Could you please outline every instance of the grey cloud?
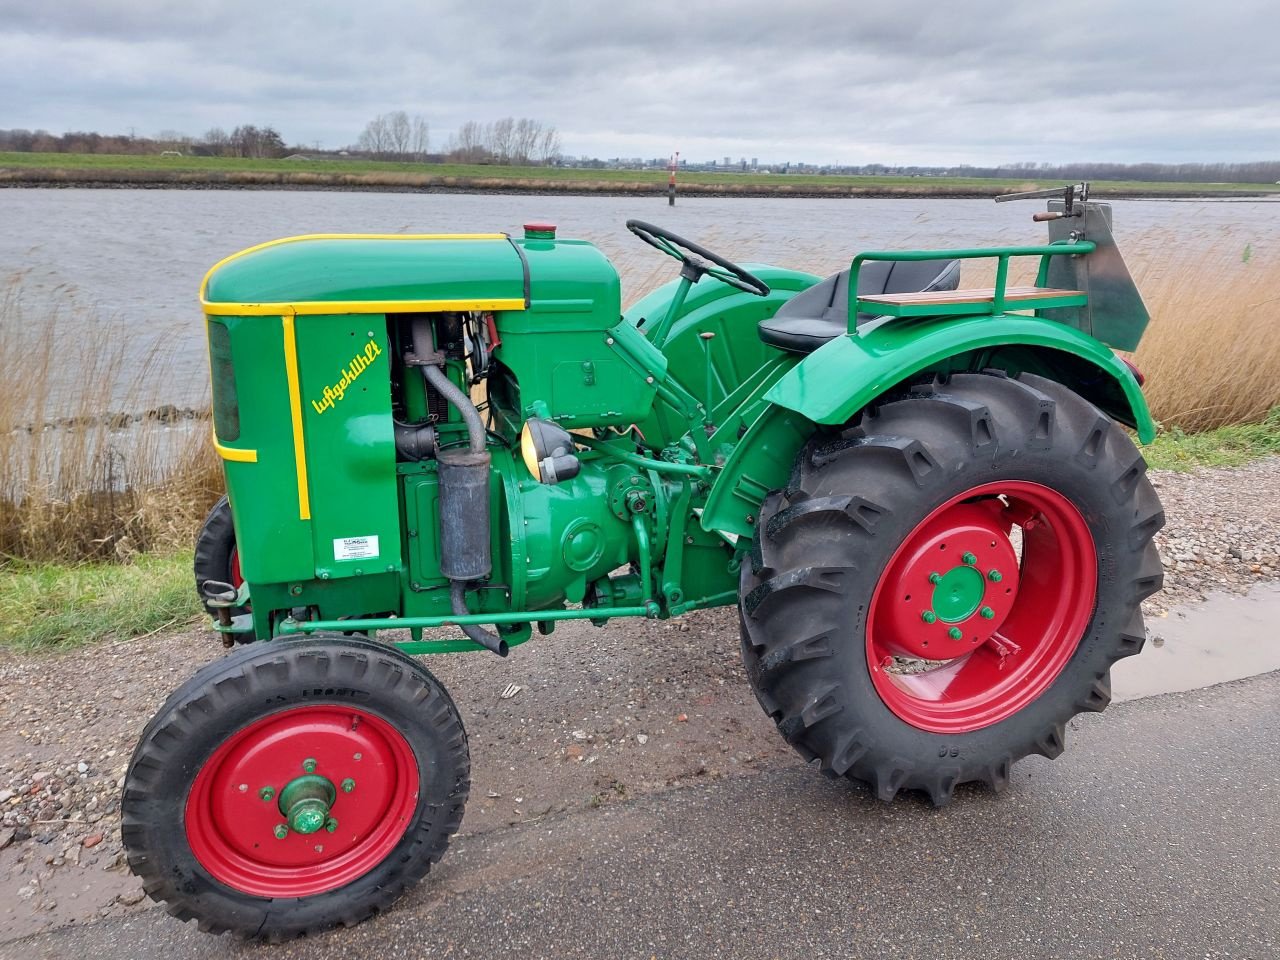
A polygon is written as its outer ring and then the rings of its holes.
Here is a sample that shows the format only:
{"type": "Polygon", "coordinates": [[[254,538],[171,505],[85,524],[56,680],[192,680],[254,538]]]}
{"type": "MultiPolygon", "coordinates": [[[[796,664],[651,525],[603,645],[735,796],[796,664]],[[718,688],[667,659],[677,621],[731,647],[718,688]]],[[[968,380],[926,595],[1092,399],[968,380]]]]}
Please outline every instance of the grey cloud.
{"type": "Polygon", "coordinates": [[[1022,160],[1243,160],[1276,156],[1280,62],[1268,50],[1275,20],[1271,4],[1254,0],[1202,4],[1079,0],[1067,7],[982,1],[960,6],[909,0],[859,9],[848,3],[801,0],[789,3],[533,0],[518,5],[490,0],[442,3],[210,0],[197,4],[167,0],[0,0],[0,88],[19,93],[0,108],[0,126],[153,130],[270,121],[292,140],[351,143],[369,116],[398,107],[427,116],[437,144],[464,120],[528,114],[560,127],[568,152],[652,156],[680,148],[686,156],[935,163],[1022,160]]]}

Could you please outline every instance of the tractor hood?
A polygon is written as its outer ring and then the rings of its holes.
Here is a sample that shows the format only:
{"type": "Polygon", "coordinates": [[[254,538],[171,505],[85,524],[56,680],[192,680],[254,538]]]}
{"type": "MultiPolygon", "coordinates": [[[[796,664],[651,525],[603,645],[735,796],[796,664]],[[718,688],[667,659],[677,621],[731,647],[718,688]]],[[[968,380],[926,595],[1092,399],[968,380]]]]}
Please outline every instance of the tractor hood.
{"type": "Polygon", "coordinates": [[[201,300],[207,315],[251,315],[377,313],[455,310],[525,310],[528,306],[530,283],[527,259],[512,239],[503,234],[472,234],[468,235],[309,235],[276,240],[243,250],[217,263],[206,275],[201,287],[201,300]]]}

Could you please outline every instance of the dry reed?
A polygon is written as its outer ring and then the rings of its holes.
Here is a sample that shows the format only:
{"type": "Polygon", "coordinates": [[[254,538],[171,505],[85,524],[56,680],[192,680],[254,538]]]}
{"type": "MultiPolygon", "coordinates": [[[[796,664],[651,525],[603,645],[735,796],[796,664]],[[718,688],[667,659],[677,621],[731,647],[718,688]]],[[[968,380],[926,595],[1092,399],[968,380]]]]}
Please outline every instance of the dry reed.
{"type": "Polygon", "coordinates": [[[139,359],[127,334],[96,318],[57,314],[27,323],[24,309],[12,293],[0,300],[0,354],[5,382],[0,392],[0,564],[12,558],[35,562],[130,558],[138,552],[190,547],[192,533],[220,492],[221,472],[209,442],[207,414],[180,411],[159,401],[172,393],[163,352],[154,349],[139,359]],[[104,401],[120,383],[114,404],[104,401]]]}
{"type": "Polygon", "coordinates": [[[1188,433],[1259,420],[1280,403],[1280,249],[1256,253],[1242,244],[1176,253],[1165,260],[1153,254],[1151,246],[1144,244],[1133,269],[1153,319],[1134,358],[1148,379],[1144,391],[1156,419],[1166,428],[1177,427],[1188,433]]]}
{"type": "MultiPolygon", "coordinates": [[[[53,316],[29,324],[14,292],[0,299],[0,367],[5,381],[0,393],[0,565],[7,558],[41,561],[129,558],[136,552],[189,546],[206,511],[221,491],[222,472],[210,445],[207,412],[176,411],[161,402],[173,393],[162,354],[154,351],[138,361],[128,334],[95,317],[53,316]],[[112,404],[103,400],[111,384],[122,384],[112,404]]],[[[1135,360],[1148,377],[1146,392],[1157,420],[1188,432],[1260,419],[1280,402],[1280,250],[1248,250],[1228,237],[1200,238],[1195,250],[1180,254],[1159,236],[1130,243],[1132,268],[1154,318],[1135,360]]],[[[670,262],[644,251],[615,249],[607,242],[601,244],[618,263],[631,299],[671,278],[670,262]]],[[[778,259],[825,274],[848,263],[843,254],[797,247],[778,259]]],[[[720,247],[752,253],[752,236],[720,247]]],[[[965,286],[982,285],[981,270],[965,274],[965,286]]]]}

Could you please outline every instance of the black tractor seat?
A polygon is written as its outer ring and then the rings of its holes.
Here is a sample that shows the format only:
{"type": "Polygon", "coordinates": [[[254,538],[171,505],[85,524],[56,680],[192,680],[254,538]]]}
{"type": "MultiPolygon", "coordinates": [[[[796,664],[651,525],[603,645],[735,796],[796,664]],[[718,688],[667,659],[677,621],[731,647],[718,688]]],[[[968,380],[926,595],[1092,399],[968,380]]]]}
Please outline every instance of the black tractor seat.
{"type": "MultiPolygon", "coordinates": [[[[849,332],[849,268],[803,291],[782,306],[774,316],[758,323],[758,334],[764,343],[793,353],[809,353],[831,340],[849,332]]],[[[960,273],[960,260],[928,260],[924,261],[866,261],[860,267],[858,289],[859,296],[950,290],[957,289],[960,273]]],[[[858,325],[875,319],[877,315],[859,312],[857,319],[858,325]]]]}

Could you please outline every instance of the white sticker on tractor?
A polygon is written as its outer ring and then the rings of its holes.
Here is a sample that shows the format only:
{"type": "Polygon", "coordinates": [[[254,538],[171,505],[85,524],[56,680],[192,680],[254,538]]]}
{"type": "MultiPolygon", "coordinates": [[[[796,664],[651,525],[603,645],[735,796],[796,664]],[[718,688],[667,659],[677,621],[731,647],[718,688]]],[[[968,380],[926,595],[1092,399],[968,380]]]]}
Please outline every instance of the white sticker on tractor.
{"type": "Polygon", "coordinates": [[[341,538],[334,539],[334,555],[336,561],[376,558],[379,554],[379,539],[377,535],[372,536],[341,538]]]}

